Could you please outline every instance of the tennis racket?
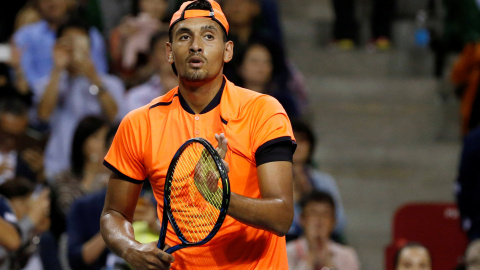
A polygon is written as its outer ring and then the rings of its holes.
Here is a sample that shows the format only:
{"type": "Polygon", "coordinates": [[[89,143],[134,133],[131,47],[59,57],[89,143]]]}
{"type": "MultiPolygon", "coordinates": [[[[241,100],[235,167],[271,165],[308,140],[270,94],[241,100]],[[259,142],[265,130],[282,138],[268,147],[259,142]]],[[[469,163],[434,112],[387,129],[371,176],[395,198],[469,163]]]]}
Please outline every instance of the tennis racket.
{"type": "Polygon", "coordinates": [[[165,251],[170,254],[178,250],[186,247],[202,245],[211,240],[219,230],[226,216],[230,198],[230,186],[227,172],[220,156],[210,143],[202,138],[193,138],[185,142],[177,151],[169,166],[166,177],[164,191],[164,204],[161,230],[157,247],[163,250],[164,249],[168,223],[172,226],[177,236],[181,240],[181,244],[169,248],[165,251]]]}

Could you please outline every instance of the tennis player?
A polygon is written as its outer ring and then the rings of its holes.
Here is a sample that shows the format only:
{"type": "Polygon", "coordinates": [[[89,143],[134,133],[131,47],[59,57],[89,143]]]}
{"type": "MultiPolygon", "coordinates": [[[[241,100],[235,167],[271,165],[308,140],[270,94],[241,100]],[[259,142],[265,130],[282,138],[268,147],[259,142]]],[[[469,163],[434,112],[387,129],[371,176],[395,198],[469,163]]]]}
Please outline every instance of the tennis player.
{"type": "MultiPolygon", "coordinates": [[[[184,3],[170,21],[170,41],[166,45],[166,57],[178,75],[180,85],[148,104],[131,112],[123,119],[112,145],[103,163],[112,171],[105,204],[101,219],[101,232],[109,248],[122,257],[135,269],[236,269],[240,270],[257,269],[288,270],[286,247],[284,236],[290,227],[293,216],[292,189],[292,157],[296,146],[290,123],[286,113],[278,101],[269,96],[235,86],[223,76],[223,65],[233,58],[233,43],[228,40],[229,24],[219,5],[214,0],[198,0],[184,3]],[[227,217],[217,235],[206,245],[182,249],[170,255],[157,248],[156,242],[141,244],[135,240],[131,224],[136,204],[144,181],[150,180],[158,206],[158,216],[162,217],[164,183],[169,164],[178,148],[187,140],[194,137],[201,137],[210,141],[228,164],[232,194],[227,217]]],[[[170,225],[165,242],[172,247],[180,242],[170,225]]]]}

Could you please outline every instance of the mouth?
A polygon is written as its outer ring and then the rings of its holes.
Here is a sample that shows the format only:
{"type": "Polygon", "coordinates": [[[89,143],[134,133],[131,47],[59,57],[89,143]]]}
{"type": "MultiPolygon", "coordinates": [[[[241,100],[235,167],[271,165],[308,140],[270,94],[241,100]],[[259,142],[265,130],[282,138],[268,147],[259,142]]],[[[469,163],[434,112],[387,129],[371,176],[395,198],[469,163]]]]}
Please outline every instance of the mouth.
{"type": "Polygon", "coordinates": [[[202,66],[205,62],[204,59],[198,56],[193,56],[189,58],[188,61],[187,61],[190,66],[193,67],[197,68],[202,66]]]}

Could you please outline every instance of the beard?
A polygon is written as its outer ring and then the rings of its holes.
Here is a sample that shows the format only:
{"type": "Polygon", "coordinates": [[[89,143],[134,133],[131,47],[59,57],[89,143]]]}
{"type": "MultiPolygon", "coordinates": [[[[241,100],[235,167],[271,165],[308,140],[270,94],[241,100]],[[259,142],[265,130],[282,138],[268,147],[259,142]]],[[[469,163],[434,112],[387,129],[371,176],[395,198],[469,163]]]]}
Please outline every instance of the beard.
{"type": "Polygon", "coordinates": [[[195,69],[194,70],[190,70],[186,71],[183,77],[188,81],[195,82],[202,81],[208,78],[208,74],[207,71],[198,69],[199,70],[195,69]]]}

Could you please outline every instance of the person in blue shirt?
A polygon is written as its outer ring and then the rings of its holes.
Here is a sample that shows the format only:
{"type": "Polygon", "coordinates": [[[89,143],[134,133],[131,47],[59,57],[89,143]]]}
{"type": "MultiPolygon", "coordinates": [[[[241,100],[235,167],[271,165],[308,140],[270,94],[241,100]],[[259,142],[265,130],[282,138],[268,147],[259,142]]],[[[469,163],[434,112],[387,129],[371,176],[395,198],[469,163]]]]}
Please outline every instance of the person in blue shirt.
{"type": "Polygon", "coordinates": [[[33,88],[34,95],[33,99],[37,115],[33,118],[49,124],[51,133],[45,149],[45,172],[48,180],[52,180],[55,175],[69,168],[71,164],[69,160],[73,136],[76,127],[83,118],[90,115],[102,117],[113,123],[121,118],[123,99],[125,89],[122,81],[116,76],[98,72],[94,67],[94,60],[91,56],[91,41],[88,35],[88,24],[77,18],[71,18],[60,26],[57,32],[58,39],[54,49],[54,68],[50,75],[37,82],[33,88]]]}
{"type": "Polygon", "coordinates": [[[297,143],[297,148],[293,157],[293,163],[294,219],[290,229],[286,237],[287,241],[295,239],[303,234],[300,218],[301,208],[299,203],[301,198],[313,191],[320,191],[325,192],[331,196],[335,204],[335,225],[333,233],[331,235],[332,240],[341,243],[346,243],[344,235],[346,224],[346,218],[341,198],[339,189],[334,178],[329,174],[318,170],[314,165],[313,156],[316,145],[316,137],[312,129],[304,122],[295,118],[292,122],[292,127],[297,143]]]}
{"type": "MultiPolygon", "coordinates": [[[[67,20],[70,16],[70,12],[73,8],[68,0],[34,0],[35,6],[42,18],[39,22],[27,25],[21,28],[14,34],[13,39],[16,46],[20,49],[21,55],[21,64],[27,80],[32,88],[38,80],[49,75],[54,66],[53,55],[53,49],[56,42],[56,32],[59,26],[67,20]]],[[[91,57],[98,72],[102,73],[106,73],[108,69],[106,53],[105,43],[101,34],[97,29],[92,27],[89,31],[91,50],[91,57]]]]}

